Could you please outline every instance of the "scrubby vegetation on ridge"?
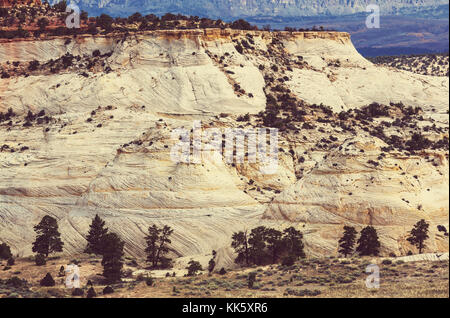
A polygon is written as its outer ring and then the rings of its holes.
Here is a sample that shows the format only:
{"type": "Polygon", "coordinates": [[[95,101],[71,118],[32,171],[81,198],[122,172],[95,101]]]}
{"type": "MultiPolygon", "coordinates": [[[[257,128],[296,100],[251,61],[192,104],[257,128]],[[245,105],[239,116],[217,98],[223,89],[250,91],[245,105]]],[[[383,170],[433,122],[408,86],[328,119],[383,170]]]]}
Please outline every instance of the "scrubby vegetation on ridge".
{"type": "MultiPolygon", "coordinates": [[[[160,17],[153,14],[143,15],[137,12],[126,18],[119,17],[113,18],[106,14],[102,14],[97,17],[89,17],[86,11],[82,11],[80,15],[80,28],[67,28],[65,25],[66,18],[71,14],[66,12],[67,1],[62,1],[52,6],[45,2],[42,6],[32,6],[16,5],[11,8],[0,8],[0,38],[15,38],[38,37],[45,35],[53,36],[106,33],[117,32],[130,32],[152,30],[179,30],[194,29],[219,28],[223,29],[228,28],[239,30],[258,30],[257,26],[252,25],[248,22],[242,19],[231,22],[225,22],[221,20],[214,20],[207,18],[201,18],[197,16],[186,16],[179,14],[166,13],[160,17]]],[[[309,31],[309,29],[303,28],[298,29],[289,27],[284,30],[289,32],[300,31],[309,31]]],[[[330,31],[320,27],[314,27],[311,31],[319,32],[324,31],[330,31]]],[[[270,26],[266,26],[262,29],[266,31],[271,31],[270,26]]]]}
{"type": "Polygon", "coordinates": [[[388,66],[424,75],[441,76],[449,76],[449,53],[435,54],[404,55],[398,56],[380,56],[372,58],[367,58],[372,62],[376,64],[388,66]]]}
{"type": "Polygon", "coordinates": [[[0,65],[0,78],[24,77],[53,74],[68,72],[76,72],[81,76],[87,78],[90,76],[87,72],[101,72],[105,74],[112,72],[107,60],[112,55],[112,51],[102,54],[99,50],[95,50],[92,54],[76,55],[69,53],[67,53],[57,59],[44,62],[40,62],[36,60],[22,63],[18,61],[11,62],[9,61],[0,65]]]}

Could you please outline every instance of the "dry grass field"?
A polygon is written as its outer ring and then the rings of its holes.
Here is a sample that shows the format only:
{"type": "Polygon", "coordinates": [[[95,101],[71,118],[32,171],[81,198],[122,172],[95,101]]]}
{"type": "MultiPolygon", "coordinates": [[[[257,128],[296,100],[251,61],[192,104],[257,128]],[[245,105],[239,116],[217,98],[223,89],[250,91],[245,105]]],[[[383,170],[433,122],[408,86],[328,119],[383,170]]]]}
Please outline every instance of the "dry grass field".
{"type": "MultiPolygon", "coordinates": [[[[217,297],[234,298],[247,297],[251,298],[308,297],[335,297],[339,298],[374,297],[401,297],[424,298],[449,297],[449,261],[433,262],[414,262],[404,263],[400,261],[389,262],[371,258],[351,258],[347,259],[327,258],[302,260],[290,267],[275,265],[245,269],[232,270],[222,275],[202,273],[194,277],[183,277],[178,270],[177,276],[172,277],[172,271],[167,272],[169,277],[152,277],[152,271],[142,274],[145,263],[128,261],[125,270],[128,274],[120,284],[111,285],[114,290],[112,294],[103,295],[104,284],[102,283],[100,259],[87,256],[78,257],[81,275],[81,285],[85,298],[89,279],[93,284],[98,297],[121,298],[170,298],[174,297],[187,298],[213,298],[217,297]],[[367,289],[365,282],[368,275],[365,271],[367,265],[374,262],[379,264],[380,272],[380,288],[367,289]],[[251,272],[256,272],[256,280],[252,289],[248,287],[248,277],[251,272]]],[[[36,266],[31,259],[19,259],[10,270],[0,270],[0,297],[55,297],[59,298],[72,297],[72,291],[64,287],[64,277],[58,277],[59,268],[68,264],[72,260],[58,258],[50,260],[45,266],[36,266]],[[56,287],[40,287],[39,282],[49,271],[56,281],[56,287]],[[9,278],[18,277],[27,281],[24,286],[15,285],[9,278]]]]}

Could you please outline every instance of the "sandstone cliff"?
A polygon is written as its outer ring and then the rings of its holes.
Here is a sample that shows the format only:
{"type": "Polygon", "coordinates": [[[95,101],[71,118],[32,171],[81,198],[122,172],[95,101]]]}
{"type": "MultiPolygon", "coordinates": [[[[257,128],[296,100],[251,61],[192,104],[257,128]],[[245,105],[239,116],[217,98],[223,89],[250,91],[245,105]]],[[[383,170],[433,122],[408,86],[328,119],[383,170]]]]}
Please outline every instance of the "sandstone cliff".
{"type": "Polygon", "coordinates": [[[213,249],[219,250],[224,265],[232,265],[229,247],[232,232],[263,224],[279,227],[294,225],[304,232],[309,255],[337,254],[337,240],[344,224],[354,224],[358,229],[371,223],[379,230],[384,254],[403,254],[413,249],[405,240],[408,230],[422,217],[432,224],[428,251],[448,251],[448,237],[437,230],[437,225],[448,227],[448,149],[431,149],[411,155],[399,150],[385,150],[387,143],[367,131],[404,116],[392,105],[392,116],[384,116],[366,124],[348,122],[355,130],[343,129],[336,114],[376,102],[386,104],[403,102],[406,106],[421,107],[422,111],[411,123],[401,129],[393,125],[384,132],[389,135],[397,134],[406,139],[429,125],[427,137],[437,143],[448,134],[448,78],[425,76],[373,65],[358,54],[346,33],[329,32],[277,33],[209,29],[180,31],[160,31],[100,37],[54,38],[38,41],[0,41],[0,65],[7,75],[0,79],[0,112],[6,113],[10,107],[16,115],[11,121],[0,123],[0,219],[0,239],[11,245],[16,254],[29,255],[34,237],[32,228],[44,214],[50,214],[58,218],[67,253],[82,251],[90,219],[97,213],[106,219],[108,227],[123,236],[128,254],[143,255],[145,232],[150,224],[167,224],[175,229],[173,246],[178,256],[206,255],[213,249]],[[276,174],[262,175],[254,164],[233,165],[207,158],[200,164],[181,164],[171,161],[172,129],[182,127],[192,128],[193,120],[202,120],[204,127],[229,128],[258,126],[256,115],[248,122],[236,121],[236,115],[264,111],[270,95],[278,89],[288,90],[309,112],[306,117],[315,127],[289,129],[279,132],[279,167],[276,174]],[[321,103],[335,112],[317,122],[318,107],[321,103]],[[49,120],[30,120],[26,118],[28,111],[36,114],[43,109],[49,120]],[[55,67],[62,59],[71,61],[68,68],[55,67]],[[40,65],[35,71],[27,66],[35,59],[40,65]],[[380,161],[377,166],[367,160],[380,161]]]}

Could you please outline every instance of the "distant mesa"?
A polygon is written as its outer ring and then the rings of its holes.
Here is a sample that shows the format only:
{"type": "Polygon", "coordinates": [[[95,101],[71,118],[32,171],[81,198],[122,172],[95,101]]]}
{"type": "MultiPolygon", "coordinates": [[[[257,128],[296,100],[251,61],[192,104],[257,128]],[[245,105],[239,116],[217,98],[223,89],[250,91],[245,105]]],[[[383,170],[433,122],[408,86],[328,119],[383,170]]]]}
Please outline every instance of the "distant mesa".
{"type": "Polygon", "coordinates": [[[11,7],[17,4],[24,5],[42,5],[41,0],[0,0],[0,7],[11,7]]]}

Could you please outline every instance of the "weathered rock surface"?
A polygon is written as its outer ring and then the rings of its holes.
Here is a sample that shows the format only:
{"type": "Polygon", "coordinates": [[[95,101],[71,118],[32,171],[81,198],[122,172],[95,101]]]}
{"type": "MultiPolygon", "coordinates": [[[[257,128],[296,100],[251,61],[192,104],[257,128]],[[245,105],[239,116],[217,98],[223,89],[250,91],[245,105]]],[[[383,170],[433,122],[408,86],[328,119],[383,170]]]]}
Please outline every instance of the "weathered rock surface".
{"type": "Polygon", "coordinates": [[[378,229],[384,253],[404,254],[413,249],[406,241],[406,235],[414,223],[423,218],[430,222],[431,233],[427,251],[448,251],[448,237],[437,231],[437,225],[448,227],[448,151],[433,150],[407,155],[403,152],[389,151],[376,167],[368,159],[376,159],[386,145],[379,139],[360,130],[355,136],[326,124],[322,133],[316,129],[279,134],[279,167],[276,174],[262,175],[257,164],[232,165],[208,157],[199,164],[176,163],[171,160],[172,130],[179,127],[192,128],[193,120],[201,120],[205,127],[226,128],[249,124],[234,120],[237,114],[256,114],[265,109],[267,84],[261,66],[266,70],[283,65],[282,55],[271,54],[274,41],[280,41],[290,59],[303,59],[297,68],[272,71],[278,77],[288,76],[285,83],[298,98],[307,102],[328,105],[336,112],[373,103],[403,102],[407,105],[422,107],[426,120],[444,129],[441,137],[448,136],[448,78],[436,78],[375,66],[358,55],[346,33],[281,33],[276,35],[265,32],[243,32],[227,30],[149,32],[126,37],[82,37],[68,41],[62,38],[39,41],[0,42],[0,66],[12,61],[55,60],[67,53],[92,56],[95,50],[110,54],[104,61],[113,71],[107,73],[88,70],[88,77],[72,71],[5,78],[0,80],[0,113],[10,108],[17,114],[10,123],[0,123],[0,145],[9,145],[0,152],[0,239],[11,245],[15,254],[29,255],[34,237],[33,227],[46,213],[59,219],[66,254],[82,251],[90,219],[97,213],[105,219],[109,228],[122,236],[129,254],[142,257],[147,228],[152,224],[168,225],[174,228],[173,247],[177,256],[209,255],[212,249],[219,250],[221,266],[232,266],[230,239],[233,232],[261,225],[280,227],[294,225],[304,232],[307,254],[312,255],[337,254],[337,240],[344,224],[353,224],[359,229],[371,223],[378,229]],[[24,126],[25,116],[30,109],[34,113],[44,110],[52,118],[49,123],[24,126]],[[315,144],[329,135],[337,135],[336,145],[342,145],[330,151],[319,150],[315,144]],[[240,55],[235,46],[250,37],[254,43],[240,55]],[[306,158],[300,164],[300,153],[306,158]],[[244,92],[236,91],[236,83],[244,92]]]}
{"type": "Polygon", "coordinates": [[[438,232],[437,225],[443,225],[448,229],[448,177],[448,159],[436,153],[432,161],[424,159],[425,155],[408,156],[398,153],[391,153],[381,160],[377,160],[382,147],[387,145],[376,139],[366,140],[361,136],[343,143],[342,148],[329,153],[325,159],[317,164],[311,172],[275,198],[266,211],[263,217],[313,224],[320,230],[320,225],[327,225],[324,240],[329,240],[332,247],[337,250],[337,242],[342,234],[342,224],[351,224],[358,228],[370,224],[378,229],[384,242],[384,248],[397,255],[406,253],[412,248],[406,240],[408,232],[417,220],[424,219],[430,223],[431,241],[428,245],[430,251],[439,250],[447,246],[449,238],[438,232]],[[368,160],[378,161],[379,165],[375,166],[368,160]],[[434,159],[439,163],[438,167],[433,166],[434,159]]]}

